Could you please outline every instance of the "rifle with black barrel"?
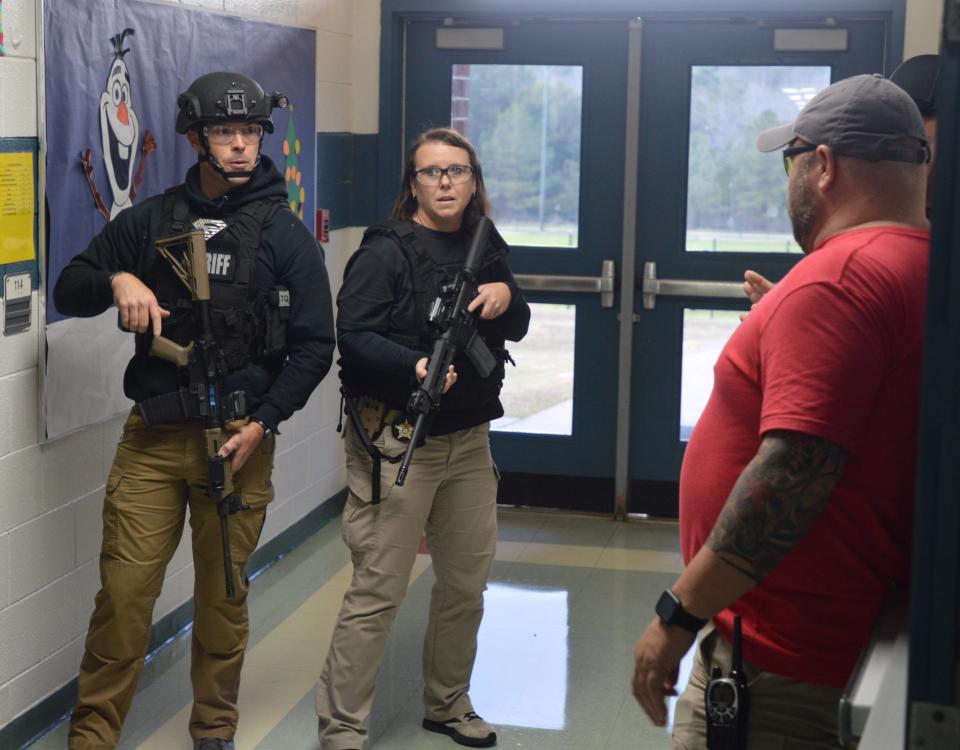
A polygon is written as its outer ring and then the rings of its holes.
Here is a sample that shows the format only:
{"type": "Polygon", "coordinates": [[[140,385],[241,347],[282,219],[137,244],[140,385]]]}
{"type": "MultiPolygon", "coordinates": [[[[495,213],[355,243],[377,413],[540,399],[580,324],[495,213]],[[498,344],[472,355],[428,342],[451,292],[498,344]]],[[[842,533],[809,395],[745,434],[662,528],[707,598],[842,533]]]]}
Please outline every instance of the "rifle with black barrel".
{"type": "Polygon", "coordinates": [[[403,486],[415,450],[424,438],[423,434],[429,415],[439,407],[449,367],[458,353],[465,352],[481,377],[487,377],[496,366],[496,360],[477,331],[477,319],[475,313],[468,312],[467,307],[477,295],[477,275],[487,244],[493,222],[485,216],[480,218],[473,235],[464,266],[451,283],[443,285],[427,313],[428,323],[439,334],[434,341],[425,376],[409,398],[407,412],[410,416],[417,415],[413,433],[397,474],[396,484],[403,486]]]}
{"type": "MultiPolygon", "coordinates": [[[[197,400],[204,431],[208,465],[207,494],[216,505],[220,526],[227,598],[235,597],[228,523],[228,516],[249,509],[234,491],[229,459],[221,458],[219,451],[229,438],[228,428],[242,426],[241,422],[227,423],[224,417],[226,411],[222,402],[225,370],[223,355],[213,334],[210,315],[210,288],[205,235],[201,230],[195,230],[156,240],[155,247],[191,294],[196,338],[187,345],[182,346],[162,336],[154,337],[149,354],[176,364],[189,373],[189,393],[197,400]]],[[[241,414],[245,411],[241,404],[234,404],[232,414],[241,414]]]]}

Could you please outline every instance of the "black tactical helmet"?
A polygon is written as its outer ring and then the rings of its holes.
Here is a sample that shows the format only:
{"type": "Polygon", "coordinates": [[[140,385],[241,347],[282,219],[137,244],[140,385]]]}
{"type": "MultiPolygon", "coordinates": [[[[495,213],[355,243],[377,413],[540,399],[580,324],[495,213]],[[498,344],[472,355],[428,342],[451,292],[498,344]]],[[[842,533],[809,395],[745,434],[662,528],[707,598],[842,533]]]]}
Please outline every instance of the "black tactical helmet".
{"type": "Polygon", "coordinates": [[[924,54],[912,57],[903,62],[890,76],[890,80],[895,83],[908,93],[915,102],[924,117],[936,116],[936,89],[940,66],[939,56],[934,54],[924,54]]]}
{"type": "Polygon", "coordinates": [[[261,86],[253,79],[245,75],[232,72],[213,72],[197,78],[177,99],[178,113],[176,121],[176,131],[181,134],[198,125],[219,121],[240,120],[260,122],[266,132],[273,132],[271,113],[274,107],[286,108],[288,99],[280,93],[265,94],[261,86]]]}

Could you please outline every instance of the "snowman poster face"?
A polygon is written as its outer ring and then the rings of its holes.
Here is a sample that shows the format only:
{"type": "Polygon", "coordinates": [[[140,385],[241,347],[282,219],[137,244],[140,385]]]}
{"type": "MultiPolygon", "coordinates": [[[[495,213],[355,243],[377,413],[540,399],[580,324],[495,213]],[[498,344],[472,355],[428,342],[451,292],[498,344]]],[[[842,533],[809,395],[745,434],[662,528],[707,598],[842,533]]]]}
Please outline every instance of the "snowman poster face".
{"type": "Polygon", "coordinates": [[[136,33],[133,28],[127,28],[110,38],[114,52],[107,68],[106,83],[99,97],[99,114],[102,160],[112,198],[109,208],[95,180],[92,151],[88,149],[81,154],[83,170],[96,207],[105,220],[113,219],[118,213],[132,204],[142,179],[147,156],[155,150],[157,144],[149,130],[145,130],[142,147],[140,144],[140,126],[137,114],[133,107],[131,74],[124,58],[131,50],[122,45],[136,33]]]}
{"type": "Polygon", "coordinates": [[[111,219],[130,204],[133,184],[136,149],[139,143],[139,120],[133,106],[131,81],[130,74],[123,58],[131,50],[122,48],[125,38],[134,34],[134,30],[129,28],[112,38],[116,54],[109,66],[105,88],[100,97],[100,124],[103,160],[113,199],[109,214],[111,219]]]}

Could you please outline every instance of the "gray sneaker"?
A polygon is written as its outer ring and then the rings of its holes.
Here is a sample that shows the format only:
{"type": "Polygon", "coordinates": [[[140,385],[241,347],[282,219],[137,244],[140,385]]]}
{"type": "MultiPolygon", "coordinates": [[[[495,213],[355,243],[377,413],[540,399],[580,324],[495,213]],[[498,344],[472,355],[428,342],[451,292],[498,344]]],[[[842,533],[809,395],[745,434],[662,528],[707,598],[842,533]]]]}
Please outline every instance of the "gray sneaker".
{"type": "Polygon", "coordinates": [[[194,750],[235,750],[235,745],[233,739],[227,740],[216,738],[200,738],[194,740],[193,747],[194,750]]]}
{"type": "Polygon", "coordinates": [[[472,747],[491,747],[497,744],[497,736],[494,727],[486,722],[474,712],[469,712],[442,722],[424,719],[422,725],[425,730],[448,735],[455,742],[461,745],[472,747]]]}

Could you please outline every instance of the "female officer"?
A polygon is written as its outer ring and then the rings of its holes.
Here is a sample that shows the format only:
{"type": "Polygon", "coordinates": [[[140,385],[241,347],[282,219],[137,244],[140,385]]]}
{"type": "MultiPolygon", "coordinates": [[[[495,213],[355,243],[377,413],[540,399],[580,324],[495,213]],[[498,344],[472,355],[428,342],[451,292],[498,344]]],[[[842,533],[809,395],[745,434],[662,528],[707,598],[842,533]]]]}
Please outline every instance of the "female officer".
{"type": "Polygon", "coordinates": [[[450,281],[463,266],[474,226],[488,210],[482,174],[473,146],[460,133],[446,128],[428,130],[418,137],[408,154],[391,220],[369,230],[347,266],[338,300],[337,324],[344,394],[352,417],[344,426],[349,493],[342,520],[342,535],[350,549],[355,572],[344,600],[317,690],[316,704],[322,750],[361,750],[377,674],[389,630],[406,590],[422,534],[426,530],[435,576],[423,653],[425,729],[449,735],[456,743],[484,748],[496,744],[495,729],[475,714],[467,691],[474,661],[486,583],[495,553],[497,474],[489,448],[489,421],[504,415],[499,396],[507,354],[503,343],[523,338],[531,315],[506,263],[506,244],[493,230],[478,276],[478,294],[468,307],[478,318],[478,331],[497,360],[497,368],[483,379],[465,356],[458,356],[446,377],[447,390],[431,420],[425,443],[416,449],[405,484],[395,485],[398,463],[388,460],[403,455],[413,429],[404,410],[413,387],[426,375],[431,338],[425,312],[445,281],[450,281]]]}

